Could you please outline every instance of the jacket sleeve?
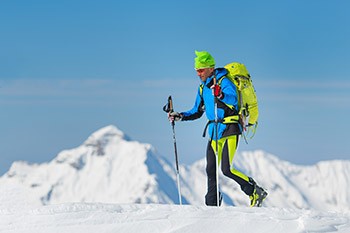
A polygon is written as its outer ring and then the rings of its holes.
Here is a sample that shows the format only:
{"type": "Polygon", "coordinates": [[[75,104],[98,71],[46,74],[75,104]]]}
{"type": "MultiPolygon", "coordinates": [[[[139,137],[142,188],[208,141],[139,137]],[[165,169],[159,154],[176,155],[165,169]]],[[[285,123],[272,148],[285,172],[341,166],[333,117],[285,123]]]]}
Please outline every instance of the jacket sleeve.
{"type": "Polygon", "coordinates": [[[203,114],[205,109],[204,106],[204,102],[202,96],[201,98],[200,89],[199,87],[198,90],[194,106],[191,110],[185,112],[181,112],[182,116],[182,121],[194,120],[200,118],[203,114]]]}

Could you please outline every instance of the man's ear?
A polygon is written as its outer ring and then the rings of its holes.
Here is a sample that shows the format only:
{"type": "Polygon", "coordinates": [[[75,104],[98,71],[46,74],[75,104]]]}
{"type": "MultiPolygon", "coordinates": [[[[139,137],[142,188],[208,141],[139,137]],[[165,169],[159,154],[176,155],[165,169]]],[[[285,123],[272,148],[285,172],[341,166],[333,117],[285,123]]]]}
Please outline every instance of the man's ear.
{"type": "Polygon", "coordinates": [[[215,68],[209,68],[209,71],[212,76],[214,73],[215,68]]]}

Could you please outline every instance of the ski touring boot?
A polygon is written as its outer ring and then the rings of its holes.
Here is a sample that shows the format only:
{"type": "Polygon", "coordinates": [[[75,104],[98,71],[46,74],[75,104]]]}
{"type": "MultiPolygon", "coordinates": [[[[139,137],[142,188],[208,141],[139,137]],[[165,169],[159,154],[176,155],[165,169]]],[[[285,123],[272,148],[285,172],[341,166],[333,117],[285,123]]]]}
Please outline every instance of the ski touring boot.
{"type": "Polygon", "coordinates": [[[262,206],[262,202],[264,201],[268,194],[265,190],[256,184],[255,181],[251,180],[254,186],[254,190],[252,194],[249,197],[251,201],[250,205],[252,206],[250,207],[260,207],[262,206]]]}

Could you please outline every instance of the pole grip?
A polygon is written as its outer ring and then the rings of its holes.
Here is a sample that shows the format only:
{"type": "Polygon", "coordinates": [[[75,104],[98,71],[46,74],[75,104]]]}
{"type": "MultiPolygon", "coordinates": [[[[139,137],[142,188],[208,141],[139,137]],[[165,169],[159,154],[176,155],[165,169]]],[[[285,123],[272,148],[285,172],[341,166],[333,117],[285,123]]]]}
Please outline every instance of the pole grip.
{"type": "Polygon", "coordinates": [[[168,97],[168,101],[169,111],[170,113],[174,111],[173,108],[173,103],[171,95],[168,97]]]}
{"type": "Polygon", "coordinates": [[[174,111],[173,108],[173,104],[171,94],[168,98],[168,100],[166,104],[164,105],[163,110],[164,112],[169,113],[170,113],[174,111]]]}

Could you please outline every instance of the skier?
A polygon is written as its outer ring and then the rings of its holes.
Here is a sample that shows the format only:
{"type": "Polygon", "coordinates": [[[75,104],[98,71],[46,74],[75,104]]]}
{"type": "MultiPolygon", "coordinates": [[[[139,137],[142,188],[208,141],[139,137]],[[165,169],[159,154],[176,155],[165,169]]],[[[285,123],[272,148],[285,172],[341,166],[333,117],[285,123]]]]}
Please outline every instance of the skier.
{"type": "MultiPolygon", "coordinates": [[[[209,206],[217,206],[216,155],[216,148],[218,148],[217,152],[219,164],[221,160],[221,169],[224,175],[236,181],[240,186],[242,191],[250,197],[250,206],[260,206],[268,193],[262,188],[258,186],[254,180],[236,169],[232,165],[233,160],[237,147],[241,130],[237,121],[230,120],[238,116],[238,100],[236,88],[232,82],[226,78],[223,78],[220,85],[214,85],[214,79],[219,79],[227,74],[226,68],[215,68],[215,60],[207,51],[195,51],[196,55],[195,60],[195,69],[202,83],[202,91],[199,87],[194,106],[191,110],[183,112],[173,112],[168,115],[170,121],[186,121],[198,119],[205,113],[209,121],[205,128],[205,132],[208,128],[209,139],[206,154],[207,192],[205,196],[205,203],[209,206]],[[218,97],[217,106],[215,110],[214,98],[218,97]],[[218,123],[214,121],[217,113],[218,123]],[[216,126],[217,127],[217,139],[216,136],[216,126]],[[234,108],[227,107],[234,106],[234,108]]],[[[219,206],[221,203],[222,195],[220,192],[219,197],[219,206]]]]}

